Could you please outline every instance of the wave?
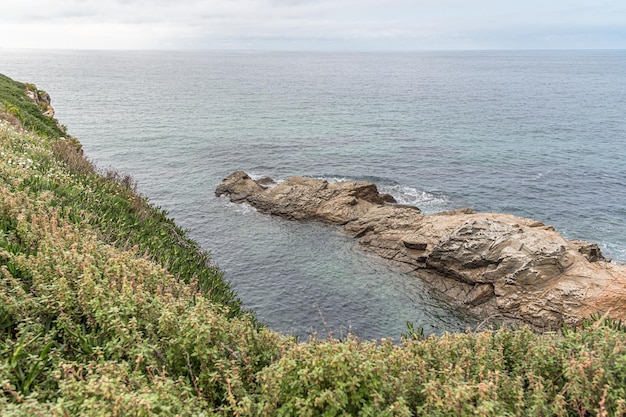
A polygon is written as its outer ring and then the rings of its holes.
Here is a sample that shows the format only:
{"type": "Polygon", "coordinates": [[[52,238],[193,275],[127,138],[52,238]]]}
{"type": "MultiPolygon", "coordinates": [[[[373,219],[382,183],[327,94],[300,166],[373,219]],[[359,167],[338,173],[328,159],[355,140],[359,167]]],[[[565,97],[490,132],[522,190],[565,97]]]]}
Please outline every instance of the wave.
{"type": "Polygon", "coordinates": [[[450,209],[451,200],[447,195],[436,192],[430,192],[407,186],[400,184],[394,180],[387,178],[371,176],[360,176],[356,178],[351,178],[335,176],[314,177],[316,178],[323,179],[329,182],[350,181],[362,181],[373,182],[377,187],[380,193],[389,194],[393,196],[399,204],[403,204],[416,206],[421,209],[423,213],[430,214],[450,209]]]}
{"type": "Polygon", "coordinates": [[[626,265],[626,248],[617,244],[609,242],[599,242],[600,249],[604,255],[612,260],[612,262],[626,265]]]}
{"type": "Polygon", "coordinates": [[[255,208],[247,202],[237,203],[230,201],[226,194],[219,197],[220,202],[227,208],[229,212],[233,212],[239,214],[246,215],[257,212],[256,208],[255,208]]]}
{"type": "MultiPolygon", "coordinates": [[[[373,182],[377,187],[380,193],[389,194],[393,196],[399,204],[403,204],[416,206],[422,210],[425,214],[430,214],[450,209],[451,200],[449,196],[438,192],[430,192],[418,189],[413,187],[402,185],[394,180],[387,178],[368,176],[361,176],[353,178],[335,175],[329,175],[325,176],[311,176],[311,178],[325,180],[331,183],[345,181],[362,181],[373,182]]],[[[268,177],[268,175],[260,173],[248,173],[253,180],[257,180],[268,177]]],[[[275,178],[272,177],[276,184],[283,182],[286,178],[279,177],[275,178]]]]}
{"type": "Polygon", "coordinates": [[[412,187],[400,185],[383,185],[378,187],[380,192],[392,195],[398,203],[416,206],[422,210],[425,214],[439,212],[449,209],[450,201],[449,197],[440,193],[423,191],[412,187]]]}

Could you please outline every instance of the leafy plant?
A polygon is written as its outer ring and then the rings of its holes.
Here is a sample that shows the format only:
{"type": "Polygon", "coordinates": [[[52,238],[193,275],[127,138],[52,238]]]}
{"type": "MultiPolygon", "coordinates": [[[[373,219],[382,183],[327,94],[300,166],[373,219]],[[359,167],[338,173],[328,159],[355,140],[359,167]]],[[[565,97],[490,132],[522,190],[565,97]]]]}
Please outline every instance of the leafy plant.
{"type": "Polygon", "coordinates": [[[419,327],[415,328],[414,323],[410,321],[407,321],[406,324],[407,329],[407,333],[404,333],[400,336],[404,339],[417,340],[423,340],[425,337],[424,328],[421,326],[417,326],[419,327]]]}

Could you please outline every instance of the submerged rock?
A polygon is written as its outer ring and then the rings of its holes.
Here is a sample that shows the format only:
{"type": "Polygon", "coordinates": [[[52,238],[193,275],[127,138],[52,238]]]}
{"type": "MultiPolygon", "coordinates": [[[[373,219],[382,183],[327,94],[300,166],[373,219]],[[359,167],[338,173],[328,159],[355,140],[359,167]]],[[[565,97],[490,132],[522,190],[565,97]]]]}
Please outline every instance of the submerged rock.
{"type": "Polygon", "coordinates": [[[565,324],[575,324],[597,312],[616,319],[626,319],[626,266],[611,263],[603,257],[598,245],[587,242],[566,240],[551,227],[534,220],[496,213],[476,213],[471,209],[465,208],[424,216],[417,207],[395,204],[385,195],[381,195],[374,183],[346,181],[332,183],[319,179],[292,177],[269,188],[250,178],[245,172],[238,171],[225,178],[216,190],[216,196],[227,195],[233,202],[247,202],[259,211],[297,220],[317,220],[341,226],[343,231],[354,237],[362,247],[394,263],[404,271],[415,274],[435,288],[483,316],[525,322],[542,329],[553,329],[565,324]]]}

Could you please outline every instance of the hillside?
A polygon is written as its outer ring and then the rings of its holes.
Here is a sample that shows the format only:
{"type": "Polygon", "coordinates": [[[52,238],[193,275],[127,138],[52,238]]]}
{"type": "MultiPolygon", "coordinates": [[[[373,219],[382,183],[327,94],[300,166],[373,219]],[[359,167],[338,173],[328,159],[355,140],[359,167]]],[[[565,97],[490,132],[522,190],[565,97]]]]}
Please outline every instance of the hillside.
{"type": "Polygon", "coordinates": [[[157,207],[136,192],[132,177],[98,170],[82,154],[80,143],[55,121],[48,95],[31,85],[19,83],[0,75],[0,384],[0,414],[9,416],[88,415],[305,415],[314,416],[359,415],[378,416],[519,415],[624,415],[626,411],[626,331],[622,324],[602,319],[588,321],[581,327],[540,335],[525,328],[425,337],[410,327],[403,341],[315,340],[301,343],[263,327],[242,305],[206,252],[157,207]]]}

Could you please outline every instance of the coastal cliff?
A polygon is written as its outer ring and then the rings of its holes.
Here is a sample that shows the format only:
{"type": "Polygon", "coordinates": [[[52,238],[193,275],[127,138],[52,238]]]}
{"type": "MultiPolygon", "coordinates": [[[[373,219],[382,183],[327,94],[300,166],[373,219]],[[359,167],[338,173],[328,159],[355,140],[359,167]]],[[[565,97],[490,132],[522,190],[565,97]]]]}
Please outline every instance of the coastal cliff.
{"type": "Polygon", "coordinates": [[[626,319],[626,267],[606,260],[596,244],[563,238],[554,228],[534,220],[496,213],[477,213],[467,208],[426,216],[416,207],[395,204],[391,196],[378,193],[375,184],[364,182],[330,182],[319,179],[292,177],[277,185],[268,180],[256,182],[244,172],[238,171],[225,178],[216,189],[216,195],[227,195],[233,202],[246,202],[262,212],[296,220],[316,220],[338,225],[344,232],[353,236],[363,249],[370,251],[393,263],[405,272],[414,274],[438,290],[483,316],[522,321],[540,329],[555,329],[564,324],[576,324],[596,313],[616,319],[626,319]]]}
{"type": "MultiPolygon", "coordinates": [[[[350,335],[343,340],[312,338],[305,342],[268,330],[244,310],[208,254],[163,212],[135,192],[131,177],[97,169],[83,156],[79,142],[57,128],[55,120],[27,94],[28,87],[0,75],[0,416],[197,416],[356,415],[381,416],[624,415],[626,325],[610,320],[588,320],[575,328],[564,326],[560,332],[538,334],[525,327],[427,336],[412,326],[397,344],[388,339],[367,342],[350,335]]],[[[358,214],[362,200],[379,207],[392,199],[376,195],[373,184],[348,191],[346,215],[358,214]]],[[[401,243],[410,250],[423,250],[423,242],[408,241],[401,243]]],[[[249,194],[244,188],[236,198],[243,201],[249,194]]],[[[591,247],[586,256],[601,258],[591,247]]],[[[245,183],[255,193],[259,184],[245,183]]]]}

